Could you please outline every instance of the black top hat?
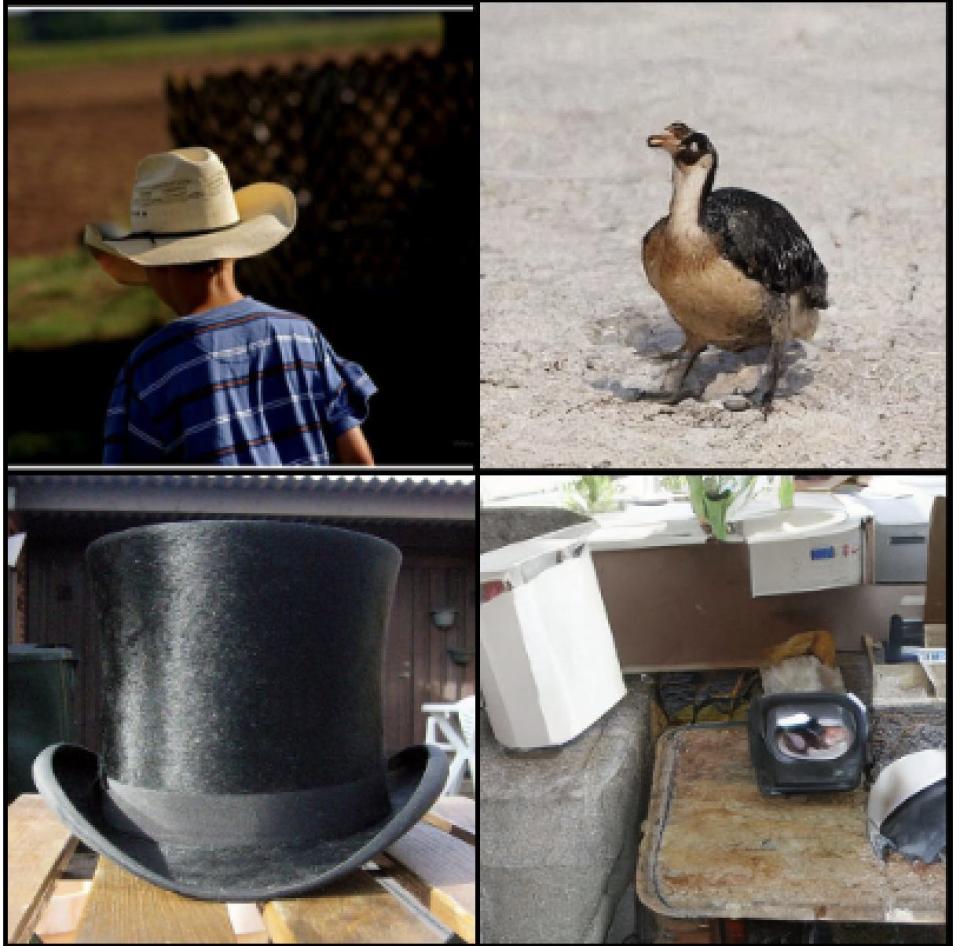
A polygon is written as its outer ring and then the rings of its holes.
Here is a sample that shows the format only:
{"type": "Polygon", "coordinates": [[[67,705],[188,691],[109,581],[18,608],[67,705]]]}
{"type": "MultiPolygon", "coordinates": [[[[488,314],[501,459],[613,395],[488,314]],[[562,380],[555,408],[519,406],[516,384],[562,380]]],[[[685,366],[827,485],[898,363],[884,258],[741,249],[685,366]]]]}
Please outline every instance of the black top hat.
{"type": "Polygon", "coordinates": [[[71,831],[92,848],[160,887],[199,898],[242,902],[303,894],[355,869],[410,829],[437,798],[446,780],[448,762],[440,749],[414,745],[383,761],[380,687],[384,632],[402,556],[392,544],[371,536],[329,527],[261,521],[201,521],[148,526],[111,534],[92,543],[86,553],[102,628],[101,757],[77,745],[51,745],[38,756],[32,772],[40,793],[71,831]]]}

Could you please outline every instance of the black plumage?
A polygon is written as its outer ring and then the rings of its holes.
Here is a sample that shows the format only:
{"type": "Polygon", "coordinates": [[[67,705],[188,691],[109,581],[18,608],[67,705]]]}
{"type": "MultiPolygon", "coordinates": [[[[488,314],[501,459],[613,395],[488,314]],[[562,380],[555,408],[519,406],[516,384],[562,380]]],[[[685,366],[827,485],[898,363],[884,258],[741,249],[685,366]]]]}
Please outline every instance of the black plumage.
{"type": "Polygon", "coordinates": [[[722,188],[707,195],[703,203],[701,223],[705,230],[720,237],[720,252],[751,278],[757,280],[772,292],[783,293],[804,290],[808,305],[814,308],[827,308],[827,273],[808,238],[792,216],[781,204],[755,192],[737,188],[722,188]]]}

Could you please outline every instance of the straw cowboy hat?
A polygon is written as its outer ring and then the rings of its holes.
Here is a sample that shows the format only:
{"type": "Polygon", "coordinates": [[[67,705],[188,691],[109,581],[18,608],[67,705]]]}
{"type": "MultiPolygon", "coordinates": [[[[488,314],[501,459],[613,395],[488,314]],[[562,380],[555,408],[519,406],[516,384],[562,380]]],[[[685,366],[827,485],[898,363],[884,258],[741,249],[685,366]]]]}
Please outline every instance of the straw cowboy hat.
{"type": "Polygon", "coordinates": [[[296,200],[288,187],[274,183],[255,183],[233,192],[225,166],[214,152],[202,147],[188,147],[146,156],[137,167],[131,203],[131,225],[128,229],[112,223],[87,224],[83,238],[105,271],[123,284],[142,284],[148,282],[143,267],[197,263],[217,259],[242,258],[258,255],[277,245],[292,231],[296,221],[296,200]]]}
{"type": "Polygon", "coordinates": [[[336,528],[291,522],[222,520],[168,523],[127,529],[96,540],[86,550],[100,626],[100,753],[64,742],[44,748],[32,766],[36,788],[64,824],[88,846],[139,876],[169,890],[201,899],[248,901],[302,895],[360,867],[416,824],[442,791],[449,771],[446,757],[438,747],[414,744],[384,759],[381,692],[384,636],[401,560],[400,550],[380,538],[336,528]]]}

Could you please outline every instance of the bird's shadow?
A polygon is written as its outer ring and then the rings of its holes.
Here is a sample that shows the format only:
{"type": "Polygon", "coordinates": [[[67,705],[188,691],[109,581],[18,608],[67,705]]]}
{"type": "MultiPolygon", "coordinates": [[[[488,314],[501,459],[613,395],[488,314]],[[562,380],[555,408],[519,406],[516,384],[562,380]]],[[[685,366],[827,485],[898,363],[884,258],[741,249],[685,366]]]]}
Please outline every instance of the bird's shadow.
{"type": "MultiPolygon", "coordinates": [[[[671,362],[657,358],[679,348],[685,338],[677,326],[666,324],[637,308],[624,309],[619,315],[597,319],[592,335],[600,344],[622,344],[628,346],[651,367],[652,387],[644,393],[653,393],[664,381],[671,362]]],[[[684,381],[683,391],[702,399],[710,386],[720,389],[713,396],[736,393],[751,394],[762,377],[769,350],[768,346],[761,346],[740,352],[728,352],[710,345],[699,357],[684,381]],[[740,389],[738,376],[749,376],[753,382],[745,391],[740,389]]],[[[793,396],[813,381],[813,372],[807,363],[805,349],[801,343],[794,341],[786,346],[781,374],[777,388],[777,398],[793,396]]],[[[636,386],[626,386],[618,379],[606,378],[591,382],[591,387],[609,392],[625,401],[636,401],[641,392],[636,386]]]]}
{"type": "Polygon", "coordinates": [[[652,357],[662,352],[678,348],[683,341],[683,334],[673,323],[664,323],[656,317],[639,308],[628,308],[615,315],[598,318],[591,325],[589,331],[593,341],[601,345],[622,345],[632,348],[638,355],[652,357]]]}

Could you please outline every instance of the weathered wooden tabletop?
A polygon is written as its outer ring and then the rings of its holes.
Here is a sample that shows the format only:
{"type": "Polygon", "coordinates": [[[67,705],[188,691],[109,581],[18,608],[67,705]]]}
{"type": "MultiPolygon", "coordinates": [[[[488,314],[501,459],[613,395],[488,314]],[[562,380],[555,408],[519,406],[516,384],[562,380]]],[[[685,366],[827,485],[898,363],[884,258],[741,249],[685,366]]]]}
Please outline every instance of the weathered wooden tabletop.
{"type": "Polygon", "coordinates": [[[652,910],[669,916],[711,918],[767,918],[794,921],[945,923],[946,865],[914,863],[894,854],[885,863],[874,856],[866,831],[866,791],[764,797],[757,788],[744,725],[697,725],[668,730],[659,739],[648,816],[644,825],[637,870],[637,888],[640,899],[652,910]]]}
{"type": "Polygon", "coordinates": [[[273,901],[262,904],[225,904],[182,897],[144,881],[103,858],[98,858],[92,881],[63,880],[60,876],[76,850],[77,841],[37,795],[22,795],[8,807],[8,891],[7,942],[27,942],[38,929],[43,942],[203,943],[246,942],[424,943],[448,941],[453,933],[468,942],[475,942],[475,861],[473,800],[459,797],[441,797],[424,819],[372,863],[309,897],[273,901]],[[71,897],[76,899],[77,924],[60,932],[53,932],[55,907],[67,911],[71,897]]]}

